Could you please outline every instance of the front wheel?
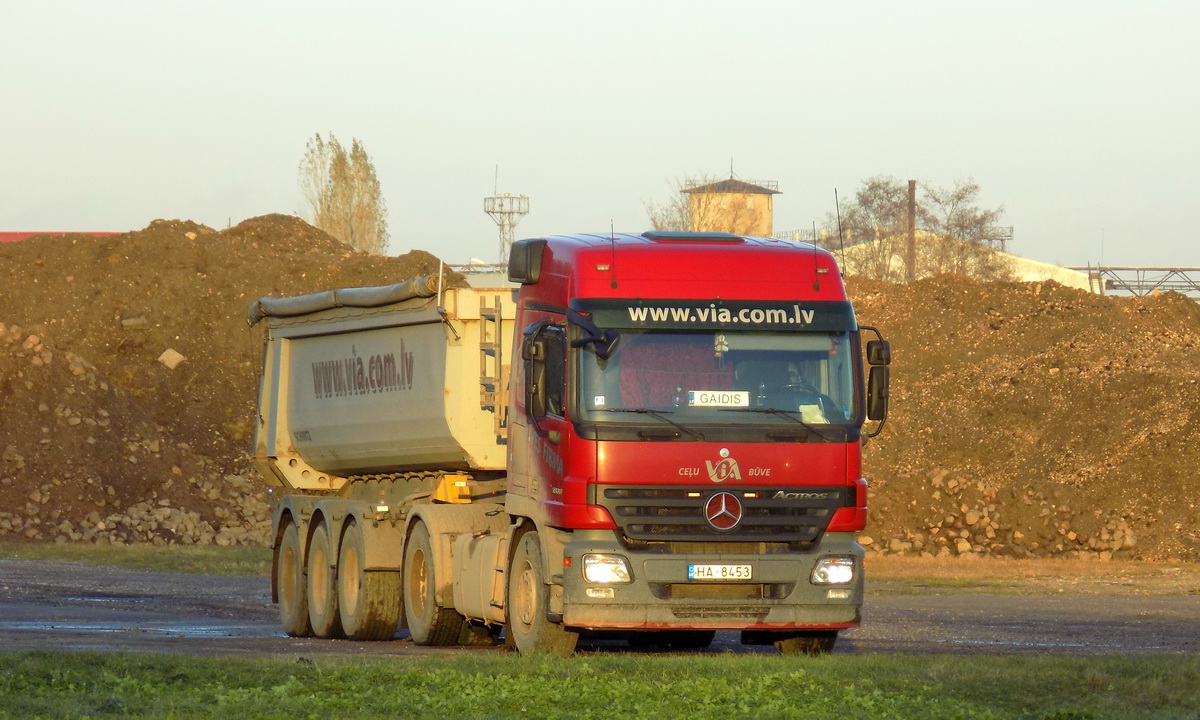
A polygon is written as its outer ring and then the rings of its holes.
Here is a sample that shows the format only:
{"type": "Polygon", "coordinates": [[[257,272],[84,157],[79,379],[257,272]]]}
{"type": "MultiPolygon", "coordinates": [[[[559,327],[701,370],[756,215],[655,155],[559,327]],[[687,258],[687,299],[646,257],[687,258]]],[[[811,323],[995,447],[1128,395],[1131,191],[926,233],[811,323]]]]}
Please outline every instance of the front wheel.
{"type": "Polygon", "coordinates": [[[549,602],[549,587],[544,578],[544,566],[538,533],[532,530],[523,535],[518,542],[509,571],[507,609],[507,630],[509,639],[522,655],[537,652],[546,652],[564,656],[572,655],[578,642],[578,633],[569,631],[560,624],[551,622],[547,617],[549,602]]]}

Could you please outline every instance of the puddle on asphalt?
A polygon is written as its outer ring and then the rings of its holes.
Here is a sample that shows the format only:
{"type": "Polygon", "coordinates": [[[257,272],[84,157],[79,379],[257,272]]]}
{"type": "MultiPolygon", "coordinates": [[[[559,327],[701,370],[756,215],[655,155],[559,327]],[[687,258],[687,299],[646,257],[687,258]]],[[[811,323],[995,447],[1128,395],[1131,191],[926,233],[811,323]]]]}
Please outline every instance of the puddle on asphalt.
{"type": "Polygon", "coordinates": [[[67,596],[63,598],[65,601],[75,602],[105,604],[106,603],[155,603],[162,604],[160,599],[144,596],[110,596],[106,597],[90,596],[67,596]]]}
{"type": "Polygon", "coordinates": [[[241,637],[260,635],[263,629],[261,625],[239,624],[156,624],[136,626],[122,623],[106,622],[17,621],[13,622],[0,622],[0,630],[23,632],[75,632],[109,634],[124,633],[135,633],[157,635],[165,637],[184,638],[241,637]]]}
{"type": "Polygon", "coordinates": [[[1123,647],[1117,644],[1092,642],[1058,642],[968,639],[956,639],[938,640],[944,644],[970,646],[992,646],[1034,648],[1081,649],[1110,648],[1117,649],[1123,647]]]}

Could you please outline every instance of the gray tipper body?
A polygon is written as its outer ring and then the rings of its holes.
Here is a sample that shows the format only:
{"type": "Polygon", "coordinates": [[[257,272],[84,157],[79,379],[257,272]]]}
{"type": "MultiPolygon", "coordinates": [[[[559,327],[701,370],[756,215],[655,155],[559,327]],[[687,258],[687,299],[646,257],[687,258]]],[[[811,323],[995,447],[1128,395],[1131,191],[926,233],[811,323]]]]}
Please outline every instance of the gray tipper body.
{"type": "Polygon", "coordinates": [[[251,326],[265,320],[266,332],[254,461],[264,476],[293,491],[336,490],[350,477],[427,471],[499,471],[505,467],[504,387],[507,379],[506,350],[511,347],[514,300],[511,288],[457,288],[438,293],[435,279],[423,277],[386,287],[352,288],[287,298],[263,298],[252,305],[247,315],[251,326]]]}

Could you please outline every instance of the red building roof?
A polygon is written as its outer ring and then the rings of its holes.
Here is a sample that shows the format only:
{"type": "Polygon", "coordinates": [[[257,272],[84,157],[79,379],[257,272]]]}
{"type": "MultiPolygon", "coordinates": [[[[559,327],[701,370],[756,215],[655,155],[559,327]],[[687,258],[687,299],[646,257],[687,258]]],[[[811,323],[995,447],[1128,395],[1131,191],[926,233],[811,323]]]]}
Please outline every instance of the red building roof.
{"type": "Polygon", "coordinates": [[[732,178],[703,185],[691,185],[684,187],[681,191],[685,193],[714,194],[781,194],[776,185],[773,181],[758,181],[763,184],[756,184],[732,178]]]}

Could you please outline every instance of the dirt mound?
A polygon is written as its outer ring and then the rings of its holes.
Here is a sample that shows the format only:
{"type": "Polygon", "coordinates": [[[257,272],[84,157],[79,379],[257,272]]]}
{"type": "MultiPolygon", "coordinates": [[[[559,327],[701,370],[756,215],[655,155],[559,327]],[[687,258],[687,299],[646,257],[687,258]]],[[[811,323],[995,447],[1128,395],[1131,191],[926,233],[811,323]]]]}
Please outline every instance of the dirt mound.
{"type": "Polygon", "coordinates": [[[85,359],[71,352],[58,352],[43,335],[28,332],[17,326],[0,324],[0,376],[3,380],[4,412],[0,417],[0,435],[4,441],[0,467],[0,532],[25,538],[125,542],[233,543],[265,540],[262,530],[269,517],[269,507],[261,493],[241,476],[223,476],[208,458],[194,454],[188,443],[179,441],[155,422],[127,394],[109,385],[85,359]]]}
{"type": "Polygon", "coordinates": [[[867,473],[874,480],[870,534],[877,549],[890,552],[979,553],[1147,557],[1200,557],[1195,504],[1200,482],[1194,471],[1200,458],[1200,366],[1195,359],[1200,340],[1200,306],[1183,296],[1171,293],[1147,298],[1102,297],[1052,283],[982,283],[951,275],[901,286],[851,281],[861,323],[879,325],[892,341],[894,353],[892,411],[887,429],[867,447],[867,473]]]}
{"type": "MultiPolygon", "coordinates": [[[[143,230],[102,238],[80,235],[39,237],[0,246],[0,264],[9,269],[9,281],[0,287],[0,322],[6,323],[0,354],[0,381],[5,389],[0,477],[0,533],[39,539],[73,538],[117,511],[117,523],[169,507],[190,514],[177,534],[150,515],[117,534],[108,522],[99,539],[185,541],[224,540],[219,531],[260,527],[265,503],[261,483],[248,472],[262,335],[246,325],[245,313],[251,301],[265,295],[288,295],[335,287],[384,284],[438,271],[439,259],[421,250],[390,259],[359,253],[295,217],[269,214],[220,232],[188,221],[155,221],[143,230]],[[74,532],[56,530],[62,519],[70,522],[74,532]]],[[[235,541],[245,540],[247,533],[232,532],[235,541]]]]}
{"type": "MultiPolygon", "coordinates": [[[[155,221],[143,230],[112,237],[42,237],[0,246],[10,279],[0,290],[0,384],[5,393],[0,428],[0,536],[47,541],[255,542],[261,540],[271,497],[248,469],[261,349],[261,328],[248,329],[244,315],[252,300],[265,295],[289,295],[337,287],[385,284],[438,271],[438,259],[420,250],[395,259],[363,255],[294,217],[269,214],[220,232],[188,221],[155,221]]],[[[884,433],[866,446],[872,508],[866,542],[878,552],[1200,559],[1197,516],[1200,392],[1200,305],[1175,294],[1143,299],[1102,297],[1052,284],[985,283],[945,276],[899,286],[849,279],[860,322],[881,327],[894,347],[892,414],[884,433]]]]}

